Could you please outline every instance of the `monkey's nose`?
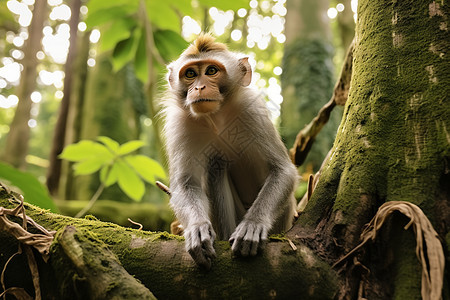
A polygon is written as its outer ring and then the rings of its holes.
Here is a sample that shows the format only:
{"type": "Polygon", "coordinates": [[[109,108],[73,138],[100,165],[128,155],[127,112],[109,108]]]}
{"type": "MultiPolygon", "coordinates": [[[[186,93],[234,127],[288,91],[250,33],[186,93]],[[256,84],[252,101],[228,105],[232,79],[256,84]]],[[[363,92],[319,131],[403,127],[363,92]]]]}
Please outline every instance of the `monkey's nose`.
{"type": "Polygon", "coordinates": [[[196,86],[195,89],[196,90],[200,91],[201,90],[205,89],[207,87],[204,85],[199,85],[201,86],[196,86]]]}

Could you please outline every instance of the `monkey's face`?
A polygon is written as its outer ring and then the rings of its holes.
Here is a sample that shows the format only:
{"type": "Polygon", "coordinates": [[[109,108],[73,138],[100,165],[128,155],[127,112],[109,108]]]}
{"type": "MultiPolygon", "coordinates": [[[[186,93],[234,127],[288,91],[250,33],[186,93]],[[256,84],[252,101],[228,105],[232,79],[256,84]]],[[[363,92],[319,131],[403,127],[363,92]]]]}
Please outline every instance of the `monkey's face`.
{"type": "Polygon", "coordinates": [[[184,105],[189,108],[194,115],[198,115],[212,113],[218,111],[224,99],[223,92],[226,90],[227,74],[225,67],[219,62],[215,60],[206,59],[204,60],[197,60],[186,63],[179,71],[179,78],[180,86],[185,96],[185,101],[184,105]]]}

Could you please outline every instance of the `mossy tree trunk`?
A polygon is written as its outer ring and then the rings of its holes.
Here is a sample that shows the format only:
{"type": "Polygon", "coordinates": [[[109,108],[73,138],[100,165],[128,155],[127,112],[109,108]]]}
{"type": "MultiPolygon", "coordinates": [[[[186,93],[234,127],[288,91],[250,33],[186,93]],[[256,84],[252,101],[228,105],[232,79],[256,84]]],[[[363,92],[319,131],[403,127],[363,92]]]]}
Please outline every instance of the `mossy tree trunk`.
{"type": "MultiPolygon", "coordinates": [[[[372,217],[382,203],[396,200],[412,202],[420,207],[431,221],[436,231],[449,247],[450,205],[449,173],[450,153],[450,88],[449,47],[450,39],[448,29],[449,7],[448,2],[427,0],[413,1],[380,1],[360,0],[359,4],[351,88],[340,127],[329,159],[323,170],[318,184],[300,220],[307,243],[316,244],[320,241],[320,249],[337,258],[357,245],[363,227],[372,217]]],[[[398,230],[409,221],[396,216],[381,236],[382,243],[377,243],[359,258],[360,267],[345,267],[346,286],[341,286],[341,295],[346,294],[355,297],[362,277],[368,278],[361,288],[368,299],[420,299],[420,280],[421,268],[415,256],[415,242],[410,231],[398,230]]],[[[447,265],[450,263],[447,251],[447,265]]]]}
{"type": "MultiPolygon", "coordinates": [[[[287,2],[287,11],[285,28],[286,40],[282,65],[283,71],[281,78],[283,101],[281,105],[281,122],[280,131],[287,147],[291,147],[294,143],[298,130],[310,122],[316,115],[322,106],[329,100],[332,93],[334,83],[332,58],[333,54],[333,47],[331,43],[331,30],[329,20],[326,13],[329,6],[329,0],[291,0],[287,2]]],[[[316,172],[331,147],[339,120],[339,116],[334,116],[338,112],[334,112],[330,120],[318,137],[308,158],[306,164],[312,166],[316,172]]]]}

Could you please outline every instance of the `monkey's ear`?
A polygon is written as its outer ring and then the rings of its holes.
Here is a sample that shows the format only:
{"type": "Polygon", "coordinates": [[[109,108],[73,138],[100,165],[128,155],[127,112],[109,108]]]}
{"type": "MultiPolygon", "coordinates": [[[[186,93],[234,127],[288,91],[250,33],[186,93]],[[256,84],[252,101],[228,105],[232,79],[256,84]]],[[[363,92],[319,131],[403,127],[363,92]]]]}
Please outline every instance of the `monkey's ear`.
{"type": "Polygon", "coordinates": [[[242,74],[243,76],[241,82],[240,82],[242,86],[247,86],[250,84],[252,77],[252,72],[251,67],[248,61],[248,57],[244,57],[244,58],[239,59],[239,64],[241,71],[242,69],[242,74]]]}
{"type": "Polygon", "coordinates": [[[168,71],[167,78],[169,84],[171,88],[174,88],[174,82],[173,67],[174,66],[171,65],[167,66],[168,71]]]}

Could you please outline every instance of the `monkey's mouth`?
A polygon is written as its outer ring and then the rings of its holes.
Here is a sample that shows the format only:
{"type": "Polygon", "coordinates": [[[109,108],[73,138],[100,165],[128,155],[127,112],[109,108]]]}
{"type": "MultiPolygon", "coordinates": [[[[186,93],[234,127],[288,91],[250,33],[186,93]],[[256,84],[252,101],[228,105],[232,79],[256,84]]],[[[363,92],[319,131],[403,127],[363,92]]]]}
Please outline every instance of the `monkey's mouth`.
{"type": "Polygon", "coordinates": [[[204,102],[214,102],[218,100],[203,98],[199,99],[198,99],[192,102],[192,104],[194,104],[204,102]]]}

